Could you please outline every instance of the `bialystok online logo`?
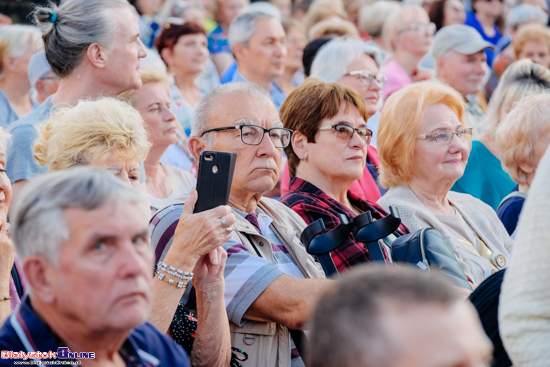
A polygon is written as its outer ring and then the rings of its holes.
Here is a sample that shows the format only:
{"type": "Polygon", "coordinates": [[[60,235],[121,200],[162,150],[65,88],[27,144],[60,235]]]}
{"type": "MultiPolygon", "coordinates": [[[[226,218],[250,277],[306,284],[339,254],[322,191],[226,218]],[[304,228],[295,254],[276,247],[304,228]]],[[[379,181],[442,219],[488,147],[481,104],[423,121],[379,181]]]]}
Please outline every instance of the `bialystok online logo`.
{"type": "Polygon", "coordinates": [[[46,360],[51,359],[95,359],[95,352],[71,352],[69,348],[65,347],[61,347],[57,349],[57,352],[50,351],[46,352],[25,352],[1,351],[1,359],[21,359],[25,360],[30,359],[42,359],[46,360]]]}

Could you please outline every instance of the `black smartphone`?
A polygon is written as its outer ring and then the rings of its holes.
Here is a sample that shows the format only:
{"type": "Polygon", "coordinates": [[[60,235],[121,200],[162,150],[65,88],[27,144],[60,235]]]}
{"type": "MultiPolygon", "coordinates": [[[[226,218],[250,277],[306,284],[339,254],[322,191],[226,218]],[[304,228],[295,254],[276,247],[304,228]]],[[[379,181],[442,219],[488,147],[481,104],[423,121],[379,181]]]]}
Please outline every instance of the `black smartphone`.
{"type": "Polygon", "coordinates": [[[232,152],[203,151],[200,155],[198,170],[197,184],[198,198],[193,212],[196,213],[211,209],[221,205],[227,205],[233,176],[236,159],[236,153],[232,152]]]}

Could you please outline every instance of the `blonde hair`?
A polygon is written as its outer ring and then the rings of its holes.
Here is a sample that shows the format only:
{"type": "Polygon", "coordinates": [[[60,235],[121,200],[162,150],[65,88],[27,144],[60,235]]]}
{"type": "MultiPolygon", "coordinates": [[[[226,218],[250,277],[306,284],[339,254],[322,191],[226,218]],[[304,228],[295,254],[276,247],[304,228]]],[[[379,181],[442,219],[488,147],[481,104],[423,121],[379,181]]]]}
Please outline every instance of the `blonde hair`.
{"type": "Polygon", "coordinates": [[[529,24],[521,27],[513,41],[513,46],[516,58],[519,59],[522,50],[526,43],[530,41],[539,42],[545,44],[550,51],[550,30],[546,27],[539,24],[529,24]]]}
{"type": "MultiPolygon", "coordinates": [[[[166,85],[167,89],[171,88],[170,87],[168,76],[166,73],[159,71],[155,69],[142,69],[140,73],[140,77],[143,85],[150,83],[162,83],[166,85]]],[[[137,91],[136,89],[132,89],[123,92],[118,95],[119,99],[121,99],[126,102],[130,104],[135,105],[135,98],[137,91]]]]}
{"type": "Polygon", "coordinates": [[[389,188],[409,184],[414,170],[414,151],[416,143],[416,138],[419,133],[420,124],[425,108],[433,105],[444,104],[451,108],[463,126],[464,99],[456,90],[442,83],[435,81],[427,81],[409,85],[394,93],[386,101],[380,119],[377,140],[377,147],[380,160],[380,184],[384,187],[389,188]]]}
{"type": "Polygon", "coordinates": [[[526,173],[520,166],[520,164],[529,164],[534,167],[536,163],[534,153],[537,142],[546,135],[550,134],[550,122],[547,117],[550,116],[550,94],[544,92],[543,94],[533,95],[525,97],[518,102],[507,116],[498,126],[495,133],[495,140],[501,151],[500,159],[504,168],[515,182],[520,183],[526,182],[526,173]]]}
{"type": "Polygon", "coordinates": [[[309,34],[309,30],[317,23],[332,16],[337,16],[344,20],[347,18],[344,8],[344,6],[341,0],[315,0],[310,6],[306,15],[304,19],[304,24],[307,34],[309,34]]]}
{"type": "Polygon", "coordinates": [[[391,14],[398,11],[401,6],[401,2],[386,0],[381,0],[368,5],[364,5],[360,10],[358,27],[374,38],[382,35],[382,31],[385,21],[388,17],[391,14]]]}
{"type": "Polygon", "coordinates": [[[49,165],[50,171],[56,171],[79,165],[87,165],[93,159],[98,158],[105,161],[112,152],[124,160],[132,160],[143,161],[147,156],[151,145],[148,139],[143,120],[140,115],[134,108],[123,101],[112,98],[102,98],[94,101],[86,100],[80,100],[76,106],[59,110],[48,120],[44,126],[40,137],[34,147],[34,156],[40,165],[49,165]]]}
{"type": "Polygon", "coordinates": [[[308,35],[308,40],[313,40],[324,36],[333,35],[337,37],[348,36],[354,38],[359,38],[359,33],[356,27],[351,22],[344,20],[339,20],[327,19],[319,22],[310,28],[308,35]]]}
{"type": "Polygon", "coordinates": [[[40,41],[41,33],[37,27],[25,25],[9,25],[0,28],[0,78],[4,71],[3,60],[6,56],[19,57],[29,48],[39,50],[42,44],[40,41]]]}
{"type": "Polygon", "coordinates": [[[497,87],[494,92],[488,105],[486,116],[480,128],[483,135],[492,136],[501,120],[501,108],[505,103],[511,105],[526,95],[542,93],[550,88],[550,70],[527,59],[523,59],[515,62],[508,66],[501,78],[497,87]]]}

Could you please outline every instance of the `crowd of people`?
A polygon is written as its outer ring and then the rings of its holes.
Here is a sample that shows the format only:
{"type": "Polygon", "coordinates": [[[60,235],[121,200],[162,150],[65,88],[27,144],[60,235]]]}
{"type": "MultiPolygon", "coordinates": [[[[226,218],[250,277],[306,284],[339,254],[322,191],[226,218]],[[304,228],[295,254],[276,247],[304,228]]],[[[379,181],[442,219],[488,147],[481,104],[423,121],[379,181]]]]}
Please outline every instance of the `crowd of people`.
{"type": "Polygon", "coordinates": [[[9,15],[0,15],[0,323],[1,366],[12,366],[23,360],[45,365],[55,359],[86,366],[345,367],[545,366],[550,361],[549,282],[547,278],[550,154],[550,23],[547,0],[276,0],[249,2],[245,0],[62,0],[34,6],[29,15],[33,25],[12,24],[9,15]],[[196,183],[201,161],[210,152],[233,152],[236,157],[226,204],[195,213],[202,185],[196,183]],[[396,261],[392,244],[427,228],[436,230],[463,282],[458,284],[434,258],[408,264],[396,261]],[[319,253],[311,254],[307,238],[321,222],[323,240],[333,242],[328,257],[337,274],[331,278],[319,253]],[[372,229],[398,223],[379,238],[372,229]]]}

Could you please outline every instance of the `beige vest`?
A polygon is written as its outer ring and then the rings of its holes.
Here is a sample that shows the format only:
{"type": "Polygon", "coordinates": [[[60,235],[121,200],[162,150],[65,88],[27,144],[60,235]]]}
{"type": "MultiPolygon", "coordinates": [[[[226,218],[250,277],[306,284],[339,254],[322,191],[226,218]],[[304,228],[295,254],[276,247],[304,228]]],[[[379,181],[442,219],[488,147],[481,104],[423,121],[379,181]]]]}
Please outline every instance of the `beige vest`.
{"type": "MultiPolygon", "coordinates": [[[[248,360],[241,363],[244,367],[290,367],[291,347],[289,329],[280,324],[262,322],[248,321],[241,327],[230,322],[231,338],[232,346],[244,350],[248,355],[248,360]]],[[[271,227],[274,232],[288,251],[306,278],[325,278],[324,273],[320,265],[313,260],[298,239],[306,225],[302,218],[289,208],[275,200],[263,198],[257,206],[273,219],[271,227]]],[[[244,218],[236,213],[236,218],[234,236],[238,237],[238,241],[244,245],[250,253],[255,255],[257,250],[263,258],[273,263],[273,252],[269,242],[266,238],[258,234],[256,229],[244,218]],[[254,243],[255,249],[250,242],[254,243]]]]}

